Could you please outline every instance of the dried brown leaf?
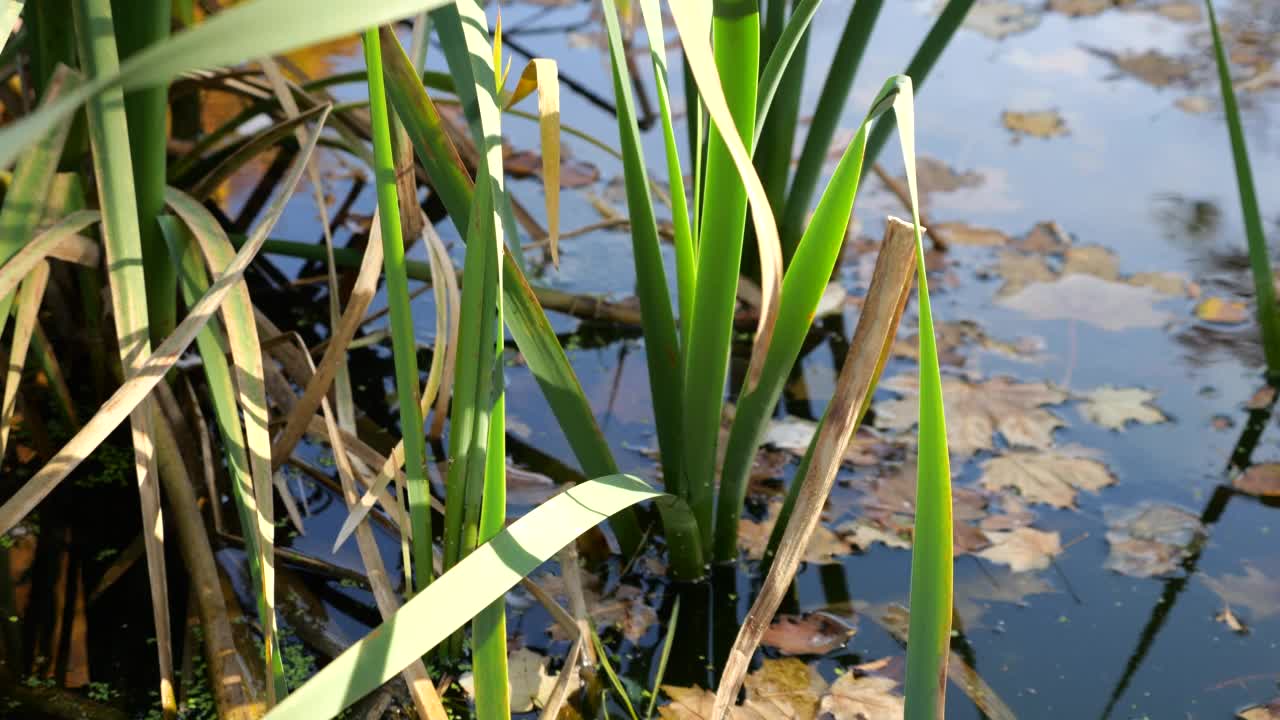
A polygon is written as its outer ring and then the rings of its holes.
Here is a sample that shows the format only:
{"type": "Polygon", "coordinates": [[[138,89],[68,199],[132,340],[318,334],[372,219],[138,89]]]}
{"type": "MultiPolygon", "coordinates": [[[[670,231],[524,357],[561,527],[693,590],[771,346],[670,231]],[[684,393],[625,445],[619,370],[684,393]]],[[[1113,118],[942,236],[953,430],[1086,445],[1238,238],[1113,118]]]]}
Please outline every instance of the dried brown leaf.
{"type": "Polygon", "coordinates": [[[822,655],[843,647],[856,632],[856,628],[842,619],[825,612],[813,612],[801,616],[791,615],[777,615],[762,639],[762,644],[773,648],[786,655],[822,655]]]}
{"type": "Polygon", "coordinates": [[[1008,531],[988,532],[992,545],[977,555],[996,563],[1008,565],[1014,573],[1047,568],[1053,557],[1062,551],[1059,533],[1043,531],[1028,527],[1024,527],[1008,531]]]}
{"type": "Polygon", "coordinates": [[[1164,504],[1148,504],[1133,508],[1107,512],[1109,529],[1106,536],[1111,549],[1104,567],[1134,577],[1152,577],[1174,572],[1191,550],[1191,545],[1203,536],[1204,529],[1197,517],[1184,510],[1164,504]]]}
{"type": "Polygon", "coordinates": [[[1237,490],[1254,496],[1271,497],[1280,496],[1280,462],[1254,464],[1233,480],[1233,485],[1237,490]]]}
{"type": "MultiPolygon", "coordinates": [[[[1066,423],[1042,407],[1063,402],[1068,395],[1044,383],[1020,383],[1005,377],[998,377],[981,383],[971,383],[954,377],[945,377],[942,382],[950,449],[956,454],[965,455],[984,449],[994,449],[994,434],[999,433],[1010,446],[1046,448],[1052,444],[1052,432],[1066,423]]],[[[885,388],[903,394],[902,398],[877,404],[877,422],[880,426],[896,430],[904,430],[914,426],[918,413],[917,382],[914,376],[901,375],[881,384],[885,388]]]]}
{"type": "Polygon", "coordinates": [[[1103,463],[1089,458],[1057,451],[1030,451],[1011,453],[983,462],[982,485],[992,490],[1015,488],[1024,500],[1051,505],[1058,508],[1074,508],[1078,490],[1094,492],[1117,481],[1103,463]]]}
{"type": "Polygon", "coordinates": [[[1117,388],[1110,386],[1104,386],[1085,393],[1080,408],[1082,414],[1087,420],[1103,427],[1118,431],[1123,430],[1128,423],[1133,422],[1140,424],[1156,424],[1168,421],[1164,413],[1150,403],[1155,397],[1154,393],[1136,388],[1117,388]]]}

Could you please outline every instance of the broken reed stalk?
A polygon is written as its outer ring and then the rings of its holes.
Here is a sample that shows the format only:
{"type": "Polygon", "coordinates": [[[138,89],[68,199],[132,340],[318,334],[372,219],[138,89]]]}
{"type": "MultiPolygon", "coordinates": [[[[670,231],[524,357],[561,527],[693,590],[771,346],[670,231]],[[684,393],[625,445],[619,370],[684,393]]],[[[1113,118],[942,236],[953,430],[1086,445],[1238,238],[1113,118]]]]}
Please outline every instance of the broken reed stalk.
{"type": "Polygon", "coordinates": [[[760,593],[743,622],[722,674],[711,716],[713,720],[725,718],[739,691],[753,654],[794,577],[806,547],[816,527],[848,443],[860,420],[874,385],[881,371],[908,297],[917,262],[913,225],[891,217],[888,222],[872,280],[855,332],[837,382],[837,389],[818,432],[808,473],[804,476],[796,507],[760,593]]]}
{"type": "MultiPolygon", "coordinates": [[[[183,459],[178,440],[168,419],[157,409],[152,416],[152,427],[156,443],[159,478],[164,487],[170,517],[177,532],[179,549],[192,586],[200,622],[210,685],[219,717],[228,720],[251,720],[261,717],[266,709],[262,696],[263,686],[254,687],[247,669],[252,666],[240,654],[235,644],[215,561],[188,467],[183,459]]],[[[157,393],[170,393],[166,384],[157,386],[157,393]]],[[[260,674],[256,679],[262,683],[260,674]]]]}
{"type": "MultiPolygon", "coordinates": [[[[911,203],[909,190],[901,181],[889,174],[881,164],[873,163],[873,170],[882,183],[899,199],[905,209],[910,213],[911,203]]],[[[949,243],[942,232],[938,230],[931,224],[922,208],[919,213],[922,230],[932,241],[934,249],[945,252],[949,247],[949,243]]]]}

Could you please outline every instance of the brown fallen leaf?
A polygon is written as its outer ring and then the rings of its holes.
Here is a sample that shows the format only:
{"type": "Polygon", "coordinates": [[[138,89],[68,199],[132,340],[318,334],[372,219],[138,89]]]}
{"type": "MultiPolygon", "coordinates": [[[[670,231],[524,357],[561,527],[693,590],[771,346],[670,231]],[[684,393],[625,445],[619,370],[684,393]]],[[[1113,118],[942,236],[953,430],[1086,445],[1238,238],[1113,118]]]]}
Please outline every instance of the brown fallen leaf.
{"type": "Polygon", "coordinates": [[[1009,0],[981,0],[971,7],[964,20],[964,27],[978,32],[994,40],[1001,40],[1008,36],[1029,31],[1039,24],[1041,17],[1039,11],[1009,0]]]}
{"type": "MultiPolygon", "coordinates": [[[[767,426],[763,443],[788,453],[795,457],[803,456],[817,428],[817,423],[808,419],[791,416],[771,420],[767,426]]],[[[850,441],[843,460],[845,464],[852,466],[870,466],[877,465],[901,448],[901,444],[885,438],[869,427],[861,427],[850,441]]]]}
{"type": "Polygon", "coordinates": [[[943,234],[946,239],[953,245],[962,246],[1002,246],[1008,244],[1010,240],[1008,235],[996,229],[972,225],[962,222],[935,223],[933,229],[943,234]]]}
{"type": "Polygon", "coordinates": [[[1247,494],[1263,497],[1280,497],[1280,463],[1269,462],[1252,465],[1233,480],[1232,484],[1238,490],[1247,494]]]}
{"type": "Polygon", "coordinates": [[[1206,113],[1213,109],[1214,105],[1214,101],[1209,97],[1202,95],[1189,95],[1177,99],[1174,105],[1188,114],[1197,115],[1206,113]]]}
{"type": "Polygon", "coordinates": [[[1110,63],[1116,70],[1118,74],[1134,78],[1152,87],[1161,88],[1176,84],[1186,84],[1190,82],[1193,66],[1186,61],[1171,57],[1156,50],[1149,50],[1139,53],[1116,53],[1109,51],[1085,46],[1086,50],[1110,63]]]}
{"type": "Polygon", "coordinates": [[[801,616],[791,615],[777,615],[761,640],[763,645],[774,648],[785,655],[822,655],[843,647],[856,632],[856,628],[839,617],[823,612],[812,612],[801,616]]]}
{"type": "Polygon", "coordinates": [[[1073,244],[1069,235],[1059,223],[1052,221],[1044,221],[1036,224],[1028,234],[1015,243],[1016,248],[1025,252],[1044,254],[1061,254],[1073,244]]]}
{"type": "Polygon", "coordinates": [[[1097,245],[1071,246],[1065,250],[1061,275],[1080,274],[1092,275],[1104,280],[1115,281],[1119,279],[1119,269],[1118,260],[1115,255],[1110,249],[1097,245]]]}
{"type": "Polygon", "coordinates": [[[1151,11],[1172,21],[1187,23],[1199,23],[1202,19],[1202,5],[1192,0],[1172,0],[1165,2],[1159,3],[1151,7],[1151,11]]]}
{"type": "Polygon", "coordinates": [[[972,171],[958,172],[942,161],[931,156],[919,155],[916,160],[917,187],[920,194],[925,195],[938,192],[950,192],[965,188],[980,186],[984,181],[982,174],[972,171]]]}
{"type": "MultiPolygon", "coordinates": [[[[780,500],[769,503],[767,517],[760,523],[745,517],[739,521],[738,547],[751,559],[758,560],[762,558],[782,504],[780,500]]],[[[806,563],[825,564],[835,562],[836,558],[848,554],[852,551],[851,545],[830,529],[823,525],[818,525],[806,548],[803,558],[806,563]]]]}
{"type": "MultiPolygon", "coordinates": [[[[815,720],[821,698],[828,686],[815,669],[794,658],[764,659],[761,668],[745,679],[746,701],[741,705],[731,707],[728,716],[729,720],[815,720]]],[[[669,704],[659,707],[659,716],[665,720],[705,720],[711,717],[715,694],[702,688],[663,685],[662,690],[672,700],[669,704]]]]}
{"type": "Polygon", "coordinates": [[[1153,304],[1165,298],[1154,289],[1107,281],[1087,274],[1072,274],[1052,282],[1038,282],[1028,285],[1017,293],[998,300],[998,304],[1024,313],[1032,317],[1045,320],[1058,319],[1076,320],[1110,331],[1163,326],[1173,318],[1169,313],[1155,309],[1153,304]]]}
{"type": "Polygon", "coordinates": [[[1227,574],[1217,577],[1201,574],[1202,579],[1223,601],[1229,607],[1249,609],[1249,618],[1254,624],[1280,613],[1280,581],[1251,565],[1246,565],[1244,575],[1227,574]]]}
{"type": "Polygon", "coordinates": [[[1238,324],[1249,320],[1249,311],[1247,305],[1241,301],[1225,299],[1217,296],[1204,299],[1195,307],[1195,313],[1197,317],[1207,322],[1221,324],[1238,324]]]}
{"type": "Polygon", "coordinates": [[[1006,111],[1002,113],[1001,118],[1003,125],[1012,132],[1015,142],[1024,137],[1032,137],[1044,139],[1067,135],[1068,131],[1065,121],[1059,112],[1053,109],[1049,110],[1020,112],[1006,111]]]}
{"type": "Polygon", "coordinates": [[[744,684],[747,699],[744,708],[753,709],[765,718],[781,718],[816,719],[820,698],[828,686],[816,669],[797,659],[787,658],[775,660],[766,658],[759,669],[746,677],[744,684]]]}
{"type": "Polygon", "coordinates": [[[835,681],[821,701],[820,709],[824,717],[828,716],[834,720],[901,720],[905,713],[905,698],[895,690],[900,683],[892,678],[879,675],[865,675],[853,672],[846,672],[835,681]]]}
{"type": "Polygon", "coordinates": [[[1059,451],[1028,451],[1009,453],[984,462],[981,484],[991,490],[1015,488],[1021,497],[1029,502],[1046,504],[1059,508],[1074,508],[1078,490],[1097,491],[1117,481],[1104,464],[1090,458],[1059,451]]]}
{"type": "Polygon", "coordinates": [[[996,563],[1007,565],[1015,573],[1048,568],[1053,557],[1062,551],[1059,533],[1043,531],[1028,527],[1024,527],[1008,531],[991,532],[987,533],[992,546],[976,554],[981,557],[996,563]]]}
{"type": "Polygon", "coordinates": [[[1269,385],[1264,385],[1257,390],[1245,404],[1245,408],[1249,410],[1259,410],[1267,408],[1274,404],[1276,397],[1276,387],[1269,385]]]}
{"type": "Polygon", "coordinates": [[[1112,0],[1050,0],[1048,7],[1049,11],[1060,13],[1072,17],[1093,16],[1113,7],[1112,0]]]}
{"type": "Polygon", "coordinates": [[[1153,424],[1166,422],[1168,418],[1157,408],[1150,404],[1155,397],[1154,393],[1136,388],[1117,388],[1110,386],[1104,386],[1083,394],[1080,409],[1083,416],[1093,423],[1112,430],[1122,431],[1128,423],[1153,424]]]}
{"type": "Polygon", "coordinates": [[[1280,697],[1279,697],[1264,705],[1257,705],[1242,711],[1235,716],[1241,720],[1280,720],[1280,697]]]}
{"type": "Polygon", "coordinates": [[[1127,283],[1135,286],[1151,288],[1164,295],[1175,297],[1183,296],[1187,297],[1192,296],[1192,286],[1185,277],[1177,273],[1169,272],[1140,272],[1132,275],[1126,279],[1127,283]]]}
{"type": "Polygon", "coordinates": [[[1236,634],[1245,635],[1249,634],[1249,628],[1242,623],[1235,615],[1229,606],[1227,606],[1214,617],[1215,621],[1222,623],[1229,629],[1236,634]]]}
{"type": "Polygon", "coordinates": [[[1103,567],[1133,577],[1151,577],[1168,574],[1177,570],[1191,551],[1193,544],[1204,537],[1205,529],[1196,516],[1184,510],[1166,504],[1145,504],[1137,507],[1118,510],[1108,509],[1104,513],[1108,520],[1109,531],[1105,534],[1111,550],[1103,567]]]}
{"type": "Polygon", "coordinates": [[[1057,277],[1043,256],[1010,251],[1004,251],[999,255],[994,271],[1005,281],[996,293],[998,297],[1007,297],[1015,294],[1032,284],[1052,282],[1057,277]]]}
{"type": "MultiPolygon", "coordinates": [[[[1019,447],[1048,448],[1052,443],[1053,430],[1066,424],[1042,406],[1059,404],[1067,399],[1067,394],[1044,383],[1020,383],[1005,377],[997,377],[984,382],[972,383],[953,377],[945,377],[942,382],[950,449],[958,455],[968,455],[981,449],[994,450],[994,434],[999,433],[1010,446],[1019,447]]],[[[918,413],[917,379],[910,375],[899,375],[881,384],[883,388],[902,394],[901,398],[876,404],[876,421],[879,426],[895,430],[905,430],[915,425],[918,413]]]]}
{"type": "MultiPolygon", "coordinates": [[[[860,502],[862,507],[860,516],[840,526],[837,531],[856,547],[865,550],[878,541],[889,547],[907,549],[911,548],[914,523],[917,465],[914,461],[905,463],[896,470],[870,481],[860,502]]],[[[988,501],[984,495],[971,487],[960,486],[953,488],[953,547],[956,555],[971,553],[986,547],[990,544],[984,531],[973,523],[986,518],[988,501]]]]}
{"type": "MultiPolygon", "coordinates": [[[[549,658],[526,648],[520,648],[508,654],[508,677],[510,709],[514,713],[530,712],[536,707],[543,707],[550,697],[555,685],[558,675],[549,674],[547,670],[549,658]]],[[[459,677],[458,682],[468,697],[474,697],[474,675],[468,672],[459,677]]]]}
{"type": "MultiPolygon", "coordinates": [[[[643,590],[633,585],[623,584],[618,586],[607,596],[601,596],[601,580],[585,570],[582,574],[583,582],[583,593],[588,615],[596,628],[617,627],[629,641],[638,642],[658,619],[656,610],[647,604],[643,590]]],[[[553,596],[563,599],[568,599],[563,578],[558,575],[545,574],[537,579],[537,583],[553,596]]],[[[558,623],[549,627],[552,638],[558,640],[570,640],[558,623]]]]}

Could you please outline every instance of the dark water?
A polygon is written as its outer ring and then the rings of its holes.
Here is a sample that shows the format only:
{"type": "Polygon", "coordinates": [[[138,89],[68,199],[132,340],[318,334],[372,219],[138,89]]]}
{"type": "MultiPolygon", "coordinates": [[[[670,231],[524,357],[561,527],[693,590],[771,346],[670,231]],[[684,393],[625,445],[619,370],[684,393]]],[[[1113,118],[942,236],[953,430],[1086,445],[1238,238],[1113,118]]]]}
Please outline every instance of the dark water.
{"type": "MultiPolygon", "coordinates": [[[[1224,605],[1204,578],[1243,574],[1251,566],[1273,578],[1280,568],[1273,532],[1275,507],[1228,489],[1228,463],[1251,417],[1244,404],[1263,381],[1250,324],[1215,329],[1195,319],[1192,299],[1175,298],[1158,305],[1172,317],[1167,326],[1114,332],[1068,320],[1038,320],[995,304],[994,249],[955,248],[947,271],[933,276],[937,321],[971,320],[996,339],[1039,338],[1038,360],[1033,363],[970,347],[964,370],[982,379],[1003,375],[1081,392],[1106,385],[1149,389],[1169,422],[1111,431],[1085,421],[1074,401],[1050,408],[1066,425],[1055,432],[1054,445],[1089,448],[1118,481],[1095,495],[1082,492],[1075,510],[1039,509],[1035,528],[1059,532],[1066,549],[1048,569],[1023,575],[970,555],[956,559],[957,600],[978,602],[986,610],[952,644],[1022,718],[1221,718],[1277,696],[1280,588],[1237,611],[1251,631],[1239,636],[1214,619],[1224,605]],[[1207,543],[1174,573],[1153,580],[1129,577],[1102,568],[1108,553],[1104,508],[1127,508],[1158,501],[1190,511],[1209,527],[1207,543]],[[1020,583],[1042,590],[1019,603],[979,599],[1020,583]]],[[[962,221],[1021,236],[1042,220],[1058,221],[1078,245],[1102,245],[1115,253],[1122,274],[1172,270],[1198,282],[1205,295],[1232,296],[1250,289],[1233,174],[1202,22],[1179,23],[1152,12],[1113,9],[1095,17],[1073,18],[1045,11],[1033,29],[998,40],[963,29],[917,96],[918,150],[958,170],[982,175],[978,186],[929,196],[926,206],[934,222],[962,221]],[[1093,49],[1112,53],[1157,50],[1189,61],[1190,80],[1159,88],[1121,73],[1093,49]],[[1001,111],[1058,110],[1070,131],[1062,137],[1013,139],[1001,111]],[[1174,103],[1191,95],[1210,99],[1208,112],[1191,114],[1174,103]]],[[[624,470],[653,477],[653,461],[637,450],[654,444],[642,342],[634,335],[553,315],[576,371],[624,470]]],[[[519,47],[553,58],[586,92],[562,88],[562,117],[607,142],[617,134],[613,116],[587,95],[612,100],[612,88],[589,2],[548,9],[519,3],[503,7],[504,29],[519,47]]],[[[829,610],[844,616],[880,603],[905,602],[909,580],[909,552],[878,545],[829,565],[805,565],[785,611],[829,610]]],[[[537,282],[574,291],[626,297],[633,291],[629,235],[602,230],[563,242],[558,272],[529,255],[537,282]]],[[[513,460],[562,480],[575,479],[576,462],[527,369],[513,362],[506,374],[513,460]]],[[[901,68],[931,21],[929,2],[887,2],[840,125],[853,128],[885,76],[901,68]]],[[[657,579],[630,579],[665,619],[677,594],[682,597],[682,622],[726,643],[733,637],[723,598],[735,592],[738,613],[746,612],[757,578],[721,572],[715,578],[717,622],[706,617],[712,596],[708,587],[677,588],[657,579]]],[[[1247,134],[1269,234],[1277,231],[1280,146],[1272,119],[1280,93],[1242,93],[1247,134]]],[[[802,361],[803,395],[790,393],[788,414],[819,417],[836,378],[834,365],[858,316],[852,306],[825,324],[822,339],[802,361]]],[[[341,502],[305,478],[291,481],[307,499],[307,534],[283,543],[341,566],[360,567],[353,543],[331,556],[329,547],[342,515],[341,502]]],[[[390,352],[386,344],[351,356],[358,405],[387,426],[393,422],[390,352]]],[[[596,221],[587,190],[608,198],[621,164],[597,148],[567,138],[574,158],[600,168],[601,182],[561,196],[565,229],[596,221]]],[[[377,619],[367,592],[311,577],[306,584],[324,600],[336,627],[355,640],[377,619]]],[[[811,109],[850,3],[826,3],[813,22],[804,106],[811,109]]],[[[838,668],[901,653],[901,646],[881,626],[864,618],[850,644],[817,662],[828,681],[838,668]]],[[[509,629],[517,641],[560,657],[568,644],[547,639],[548,617],[518,591],[510,596],[509,629]]],[[[667,681],[707,686],[710,676],[699,632],[682,633],[667,681]]],[[[637,684],[648,688],[663,629],[657,622],[637,641],[613,646],[637,684]]],[[[869,181],[855,211],[865,234],[877,237],[885,214],[907,213],[876,181],[869,181]]],[[[1269,2],[1237,0],[1223,7],[1228,20],[1252,20],[1275,54],[1280,20],[1269,2]]],[[[309,198],[301,193],[274,235],[315,242],[319,235],[309,198]]],[[[1280,461],[1280,427],[1257,412],[1261,432],[1252,460],[1280,461]]],[[[516,149],[536,148],[535,124],[510,117],[503,128],[516,149]]],[[[414,301],[419,341],[432,343],[435,323],[430,293],[414,301]]],[[[844,471],[834,502],[848,501],[877,471],[844,471]]],[[[947,715],[959,719],[983,717],[967,696],[951,687],[947,715]]],[[[953,463],[956,485],[974,485],[983,455],[953,463]]],[[[516,196],[538,214],[539,180],[511,180],[516,196]]],[[[851,257],[837,275],[855,296],[866,288],[851,257]]],[[[663,169],[661,137],[650,130],[645,139],[651,170],[663,169]]],[[[393,573],[400,553],[394,536],[377,533],[393,573]]],[[[366,186],[354,201],[357,212],[372,212],[374,195],[366,186]]],[[[898,357],[884,377],[914,373],[912,361],[898,357]]],[[[880,157],[891,173],[902,166],[892,143],[880,157]]],[[[305,270],[300,261],[275,260],[287,278],[305,270]]],[[[310,446],[304,452],[323,467],[326,451],[310,446]]],[[[338,55],[333,68],[351,67],[359,59],[338,55]]],[[[121,628],[107,634],[122,643],[134,635],[121,628]]],[[[332,188],[340,198],[352,184],[344,180],[332,188]]],[[[682,105],[678,76],[671,94],[682,105]]],[[[910,309],[902,332],[915,329],[910,309]]],[[[626,211],[616,190],[610,202],[626,211]]]]}

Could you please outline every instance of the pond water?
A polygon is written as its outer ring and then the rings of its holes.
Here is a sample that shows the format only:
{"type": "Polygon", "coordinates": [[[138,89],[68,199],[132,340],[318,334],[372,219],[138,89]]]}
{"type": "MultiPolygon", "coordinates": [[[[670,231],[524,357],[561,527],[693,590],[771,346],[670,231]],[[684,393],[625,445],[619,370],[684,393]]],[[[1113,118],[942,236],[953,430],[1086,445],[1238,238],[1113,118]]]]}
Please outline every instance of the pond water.
{"type": "MultiPolygon", "coordinates": [[[[1250,463],[1280,462],[1280,436],[1264,388],[1233,168],[1202,14],[1195,2],[1015,2],[981,2],[916,95],[918,149],[927,159],[925,211],[953,242],[950,252],[930,255],[936,319],[941,325],[959,516],[972,530],[955,562],[958,624],[952,647],[1018,718],[1224,718],[1279,696],[1280,593],[1276,503],[1232,490],[1232,480],[1250,463]],[[1006,111],[1048,122],[1048,138],[1013,130],[1006,111]],[[1074,299],[1036,295],[1036,288],[1070,288],[1074,299]],[[1100,9],[1079,18],[1050,8],[1100,9]]],[[[909,308],[869,422],[875,429],[840,476],[824,519],[826,562],[806,562],[782,613],[824,612],[858,630],[845,646],[803,658],[828,682],[858,665],[903,655],[902,645],[881,618],[890,603],[906,604],[910,561],[900,479],[911,475],[910,378],[914,308],[909,308]]],[[[674,599],[681,597],[681,628],[665,683],[709,687],[716,655],[729,641],[759,582],[749,558],[708,584],[681,588],[665,580],[660,554],[651,551],[627,569],[615,558],[601,565],[600,617],[621,622],[604,637],[630,682],[648,689],[674,599]]],[[[789,452],[825,407],[857,315],[885,215],[910,213],[871,175],[856,204],[857,227],[835,279],[849,295],[822,321],[786,393],[750,503],[752,523],[765,522],[799,459],[789,452]]],[[[644,351],[639,331],[551,314],[623,470],[658,480],[644,351]]],[[[522,49],[561,63],[563,121],[613,145],[612,87],[593,2],[504,4],[502,25],[518,68],[522,49]]],[[[1280,75],[1265,69],[1280,53],[1280,7],[1270,0],[1224,0],[1220,12],[1238,43],[1245,125],[1268,233],[1279,232],[1280,140],[1271,116],[1280,109],[1280,75]]],[[[549,287],[625,300],[634,292],[629,234],[623,230],[596,230],[562,242],[559,269],[529,249],[530,279],[549,287]]],[[[507,370],[509,449],[515,463],[563,482],[579,478],[576,463],[532,377],[511,345],[507,370]]],[[[888,0],[839,125],[854,128],[885,77],[903,67],[933,19],[933,0],[888,0]]],[[[565,230],[598,222],[601,202],[625,213],[618,160],[588,143],[565,138],[585,180],[561,196],[565,230]]],[[[332,537],[344,514],[340,500],[300,473],[290,479],[305,502],[307,532],[281,543],[339,566],[361,567],[352,542],[331,555],[332,537]]],[[[332,632],[353,641],[377,621],[370,595],[352,584],[306,576],[296,582],[318,596],[332,632]]],[[[394,426],[389,344],[352,353],[356,402],[378,425],[394,426]]],[[[802,113],[811,112],[849,9],[848,0],[827,0],[813,21],[802,113]]],[[[512,591],[508,606],[512,645],[561,659],[569,644],[548,634],[550,619],[524,591],[512,591]]],[[[304,192],[273,234],[289,240],[317,241],[316,214],[304,192]]],[[[323,337],[318,286],[308,284],[286,295],[312,338],[323,337]]],[[[377,204],[371,187],[337,173],[327,191],[367,216],[377,204]]],[[[1003,716],[952,684],[946,713],[957,719],[1003,716]]],[[[514,150],[537,148],[536,124],[509,117],[504,127],[514,150]]],[[[434,341],[434,306],[428,292],[414,301],[418,340],[434,341]]],[[[515,197],[540,216],[540,180],[512,179],[515,197]]],[[[652,174],[664,167],[661,136],[651,128],[643,138],[652,174]]],[[[333,72],[358,67],[359,58],[340,47],[326,57],[333,72]]],[[[272,258],[286,280],[316,271],[298,260],[272,258]]],[[[397,573],[398,540],[377,526],[384,557],[397,573]]],[[[149,660],[151,653],[120,628],[93,641],[116,639],[149,660]]],[[[890,174],[901,174],[902,160],[893,140],[879,158],[890,174]]],[[[229,211],[245,204],[250,190],[241,187],[224,199],[229,211]]],[[[325,472],[326,449],[305,445],[303,453],[325,472]]],[[[273,292],[270,276],[255,276],[255,299],[273,292]]],[[[286,303],[257,302],[283,323],[286,303]]],[[[240,554],[228,548],[219,557],[233,567],[240,554]]],[[[671,96],[682,107],[683,91],[676,76],[671,96]]],[[[624,713],[614,697],[607,715],[624,713]]]]}

